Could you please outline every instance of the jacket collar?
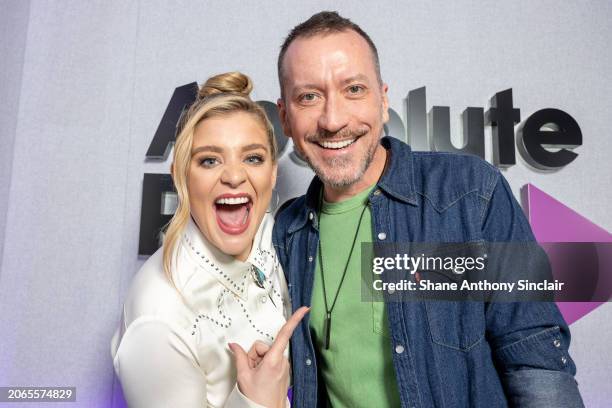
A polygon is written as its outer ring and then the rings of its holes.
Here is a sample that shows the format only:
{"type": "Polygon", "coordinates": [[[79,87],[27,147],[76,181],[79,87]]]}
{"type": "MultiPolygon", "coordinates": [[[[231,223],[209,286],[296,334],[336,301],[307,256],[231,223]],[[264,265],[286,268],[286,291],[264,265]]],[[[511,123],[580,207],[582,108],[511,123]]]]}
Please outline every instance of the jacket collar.
{"type": "MultiPolygon", "coordinates": [[[[395,138],[386,136],[381,139],[381,145],[387,150],[388,158],[388,162],[385,170],[378,184],[378,187],[394,198],[412,205],[417,205],[416,194],[414,184],[413,156],[410,146],[403,142],[395,138]]],[[[319,201],[319,196],[322,186],[321,181],[316,175],[310,184],[305,196],[305,205],[300,215],[294,219],[287,232],[292,233],[304,227],[309,220],[313,223],[313,228],[318,229],[318,220],[317,216],[319,201]]]]}
{"type": "Polygon", "coordinates": [[[414,170],[413,155],[409,145],[395,138],[389,136],[382,138],[381,143],[384,148],[388,150],[389,160],[387,168],[377,186],[397,199],[416,206],[417,202],[414,181],[414,170]]]}
{"type": "Polygon", "coordinates": [[[191,216],[184,230],[181,243],[188,253],[202,269],[211,274],[224,286],[242,299],[246,300],[249,280],[254,278],[255,267],[264,274],[266,280],[270,277],[275,268],[276,258],[272,243],[271,235],[273,226],[273,219],[269,214],[265,214],[254,238],[252,249],[246,261],[240,261],[222,252],[205,238],[191,216]]]}

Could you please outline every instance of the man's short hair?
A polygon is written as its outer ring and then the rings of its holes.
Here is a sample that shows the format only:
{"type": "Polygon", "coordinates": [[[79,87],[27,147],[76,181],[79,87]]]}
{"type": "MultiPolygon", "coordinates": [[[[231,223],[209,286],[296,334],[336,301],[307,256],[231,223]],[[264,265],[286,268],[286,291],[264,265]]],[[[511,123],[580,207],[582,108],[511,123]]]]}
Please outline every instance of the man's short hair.
{"type": "Polygon", "coordinates": [[[350,20],[341,16],[335,11],[323,11],[313,15],[307,20],[299,24],[292,29],[282,44],[278,58],[277,67],[279,82],[281,89],[281,95],[283,95],[283,60],[288,48],[293,41],[299,38],[305,38],[333,33],[338,33],[352,30],[361,36],[368,44],[370,48],[375,66],[378,81],[382,84],[379,59],[377,49],[370,37],[356,24],[350,20]]]}

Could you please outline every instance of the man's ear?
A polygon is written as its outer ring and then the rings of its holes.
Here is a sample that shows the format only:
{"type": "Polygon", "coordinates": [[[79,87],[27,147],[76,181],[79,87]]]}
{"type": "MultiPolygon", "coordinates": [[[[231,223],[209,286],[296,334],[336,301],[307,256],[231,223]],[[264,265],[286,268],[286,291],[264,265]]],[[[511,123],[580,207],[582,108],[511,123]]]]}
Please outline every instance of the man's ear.
{"type": "Polygon", "coordinates": [[[287,112],[285,104],[283,98],[279,98],[277,101],[277,106],[280,120],[284,135],[290,138],[291,138],[291,134],[290,127],[288,123],[287,112]]]}
{"type": "Polygon", "coordinates": [[[388,84],[384,83],[383,83],[381,87],[382,107],[382,117],[383,123],[387,123],[389,120],[389,111],[388,90],[388,84]]]}

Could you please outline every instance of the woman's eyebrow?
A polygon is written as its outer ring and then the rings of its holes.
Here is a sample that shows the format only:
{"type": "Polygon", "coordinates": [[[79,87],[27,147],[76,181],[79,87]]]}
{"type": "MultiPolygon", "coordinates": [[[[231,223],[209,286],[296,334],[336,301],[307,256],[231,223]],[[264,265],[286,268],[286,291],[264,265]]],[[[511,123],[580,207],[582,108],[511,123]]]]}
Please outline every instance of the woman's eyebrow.
{"type": "MultiPolygon", "coordinates": [[[[200,146],[192,150],[191,155],[193,156],[198,153],[204,151],[208,151],[217,153],[221,154],[224,150],[220,147],[212,145],[206,145],[204,146],[200,146]]],[[[254,143],[242,147],[240,151],[248,151],[252,150],[261,149],[266,150],[266,146],[262,144],[258,143],[254,143]]]]}
{"type": "Polygon", "coordinates": [[[252,144],[250,144],[246,146],[245,145],[242,149],[243,152],[246,151],[259,149],[263,149],[266,150],[266,146],[262,144],[256,143],[252,144]]]}
{"type": "Polygon", "coordinates": [[[223,149],[217,146],[210,145],[206,145],[204,146],[200,146],[192,150],[191,154],[192,156],[202,151],[209,151],[217,153],[222,153],[223,149]]]}

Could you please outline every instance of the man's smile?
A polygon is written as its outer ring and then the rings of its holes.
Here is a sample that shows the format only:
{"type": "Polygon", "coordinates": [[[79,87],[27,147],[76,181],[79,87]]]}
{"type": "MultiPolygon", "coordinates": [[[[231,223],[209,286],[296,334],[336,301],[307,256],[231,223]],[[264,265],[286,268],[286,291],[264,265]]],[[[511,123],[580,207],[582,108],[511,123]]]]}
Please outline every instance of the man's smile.
{"type": "Polygon", "coordinates": [[[327,149],[331,149],[336,150],[345,148],[353,144],[358,138],[359,137],[337,141],[325,140],[314,142],[317,144],[321,147],[327,149]]]}

